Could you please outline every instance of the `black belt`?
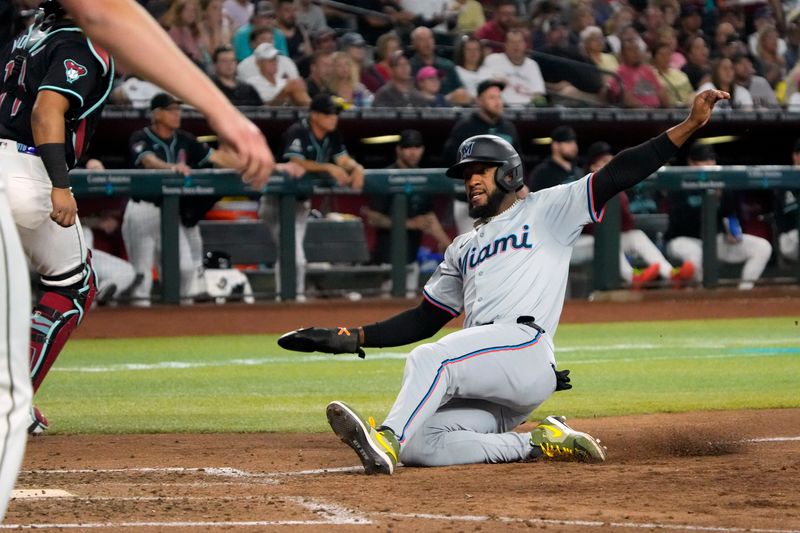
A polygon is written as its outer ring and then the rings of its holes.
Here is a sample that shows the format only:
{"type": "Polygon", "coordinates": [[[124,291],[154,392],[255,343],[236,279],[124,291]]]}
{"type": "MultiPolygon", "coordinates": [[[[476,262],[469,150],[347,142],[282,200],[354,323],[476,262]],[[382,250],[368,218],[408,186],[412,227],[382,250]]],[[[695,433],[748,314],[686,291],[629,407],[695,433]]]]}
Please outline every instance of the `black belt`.
{"type": "MultiPolygon", "coordinates": [[[[525,325],[534,329],[535,329],[540,333],[544,335],[545,331],[542,327],[535,323],[535,318],[531,316],[524,315],[516,318],[516,323],[520,324],[525,325]]],[[[485,324],[485,325],[494,324],[494,320],[485,324]]]]}

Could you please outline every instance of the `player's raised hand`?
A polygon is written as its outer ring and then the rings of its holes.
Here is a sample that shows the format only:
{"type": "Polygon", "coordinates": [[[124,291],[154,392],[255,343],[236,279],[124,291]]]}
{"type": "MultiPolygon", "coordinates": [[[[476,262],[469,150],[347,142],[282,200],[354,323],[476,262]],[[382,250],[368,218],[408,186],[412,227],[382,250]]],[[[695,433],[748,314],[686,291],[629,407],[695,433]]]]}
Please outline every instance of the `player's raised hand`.
{"type": "Polygon", "coordinates": [[[703,127],[707,123],[710,118],[716,103],[721,100],[727,100],[731,98],[730,94],[724,91],[709,89],[697,94],[694,99],[689,119],[694,123],[697,128],[703,127]]]}
{"type": "Polygon", "coordinates": [[[74,196],[69,188],[61,188],[53,187],[51,192],[52,210],[50,216],[51,219],[63,227],[70,227],[75,224],[78,208],[74,196]]]}

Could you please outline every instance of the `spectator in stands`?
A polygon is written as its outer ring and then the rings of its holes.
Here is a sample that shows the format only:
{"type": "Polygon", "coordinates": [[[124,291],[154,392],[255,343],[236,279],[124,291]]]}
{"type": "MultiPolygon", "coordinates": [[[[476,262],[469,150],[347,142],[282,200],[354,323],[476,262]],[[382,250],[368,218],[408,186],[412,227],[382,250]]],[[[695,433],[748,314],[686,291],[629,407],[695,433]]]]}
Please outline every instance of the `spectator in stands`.
{"type": "Polygon", "coordinates": [[[643,10],[639,19],[641,24],[641,29],[640,34],[643,40],[649,49],[652,49],[659,40],[659,31],[664,25],[663,11],[654,5],[650,5],[643,10]]]}
{"type": "Polygon", "coordinates": [[[575,50],[579,50],[581,42],[580,34],[587,28],[592,27],[597,27],[594,15],[592,10],[588,5],[581,4],[573,6],[569,13],[568,22],[569,31],[568,36],[569,46],[575,50]]]}
{"type": "Polygon", "coordinates": [[[546,22],[544,27],[546,38],[545,45],[538,50],[544,55],[537,61],[549,92],[585,104],[597,104],[606,100],[605,87],[603,77],[594,64],[579,52],[578,48],[569,44],[567,26],[560,17],[555,17],[546,22]]]}
{"type": "Polygon", "coordinates": [[[373,102],[373,107],[427,107],[427,101],[414,86],[410,61],[403,50],[397,50],[389,57],[389,63],[392,75],[391,79],[376,92],[373,102]]]}
{"type": "Polygon", "coordinates": [[[418,91],[426,99],[428,107],[446,107],[448,104],[444,96],[440,93],[441,81],[439,72],[433,67],[429,66],[425,66],[418,71],[415,77],[418,91]]]}
{"type": "MultiPolygon", "coordinates": [[[[741,232],[733,194],[726,191],[723,195],[720,210],[721,220],[716,245],[718,261],[732,264],[744,263],[739,288],[745,290],[753,288],[755,283],[760,277],[772,253],[772,247],[767,240],[741,232]]],[[[703,264],[702,257],[703,249],[700,237],[702,198],[708,193],[701,189],[696,191],[684,192],[675,192],[669,195],[669,227],[665,236],[668,256],[684,261],[689,261],[698,266],[703,264]]],[[[703,166],[716,165],[716,156],[711,146],[696,143],[689,149],[688,166],[703,166]]],[[[702,281],[702,269],[695,268],[695,280],[702,281]]]]}
{"type": "MultiPolygon", "coordinates": [[[[798,230],[798,223],[800,199],[796,197],[796,192],[789,189],[780,189],[775,192],[776,198],[776,207],[775,211],[779,250],[782,256],[790,260],[796,261],[800,260],[798,249],[800,241],[798,230]]],[[[792,153],[792,162],[794,167],[800,167],[800,138],[795,143],[792,153]]]]}
{"type": "Polygon", "coordinates": [[[697,89],[706,82],[710,80],[711,65],[709,59],[709,50],[704,38],[700,36],[690,36],[684,43],[684,51],[687,63],[682,67],[683,72],[686,73],[693,87],[697,89]]]}
{"type": "Polygon", "coordinates": [[[785,60],[779,46],[779,36],[777,31],[774,26],[765,26],[758,33],[758,37],[755,58],[759,65],[759,70],[767,81],[774,87],[786,74],[786,67],[785,60]]]}
{"type": "Polygon", "coordinates": [[[305,79],[307,91],[309,95],[312,99],[319,94],[327,91],[326,80],[330,79],[333,66],[333,61],[332,54],[321,51],[317,51],[311,56],[310,69],[310,75],[305,79]]]}
{"type": "Polygon", "coordinates": [[[486,78],[484,71],[481,68],[483,64],[483,48],[480,42],[476,37],[469,35],[464,35],[457,42],[454,57],[456,71],[465,89],[472,98],[477,97],[477,87],[480,81],[486,78]]]}
{"type": "Polygon", "coordinates": [[[276,24],[275,12],[270,1],[260,1],[248,24],[243,25],[235,31],[232,39],[232,43],[236,53],[237,61],[242,61],[251,55],[256,46],[265,40],[255,35],[256,31],[260,32],[269,32],[272,37],[270,41],[282,54],[288,57],[288,46],[285,36],[277,29],[276,24]]]}
{"type": "Polygon", "coordinates": [[[377,40],[375,48],[375,62],[366,69],[362,70],[361,78],[361,82],[373,93],[377,92],[385,83],[391,79],[391,67],[389,63],[389,58],[395,51],[400,49],[402,43],[398,34],[393,31],[390,31],[380,36],[377,40]]]}
{"type": "Polygon", "coordinates": [[[678,49],[678,44],[677,35],[673,27],[662,27],[659,33],[659,37],[657,45],[663,43],[669,45],[671,51],[671,55],[669,64],[671,68],[681,70],[686,63],[686,59],[682,51],[678,49]]]}
{"type": "Polygon", "coordinates": [[[288,55],[294,61],[311,52],[311,46],[306,31],[296,23],[296,8],[293,0],[275,0],[275,6],[277,26],[286,39],[288,47],[288,55]]]}
{"type": "MultiPolygon", "coordinates": [[[[623,88],[623,101],[625,106],[631,108],[653,108],[668,107],[670,103],[669,98],[652,67],[644,61],[644,56],[637,43],[632,40],[626,40],[622,42],[621,61],[618,72],[623,88]]],[[[617,85],[613,82],[612,86],[617,85]]]]}
{"type": "Polygon", "coordinates": [[[695,92],[687,76],[683,71],[671,66],[670,62],[672,55],[672,48],[668,43],[663,42],[656,45],[653,51],[653,55],[652,66],[658,79],[666,94],[669,107],[686,107],[690,105],[695,92]]]}
{"type": "Polygon", "coordinates": [[[171,38],[179,48],[197,65],[204,70],[209,62],[203,52],[199,21],[200,12],[198,0],[174,0],[161,20],[171,38]]]}
{"type": "Polygon", "coordinates": [[[690,38],[698,37],[705,38],[702,28],[702,24],[701,7],[692,0],[682,3],[679,22],[679,41],[685,43],[690,38]]]}
{"type": "Polygon", "coordinates": [[[542,106],[546,105],[546,90],[544,80],[538,64],[526,54],[526,44],[524,32],[517,29],[512,29],[506,33],[505,52],[491,54],[485,58],[483,68],[486,73],[486,77],[501,80],[506,84],[503,93],[503,102],[509,106],[526,106],[531,105],[542,106]]]}
{"type": "MultiPolygon", "coordinates": [[[[246,25],[251,18],[255,10],[255,6],[251,0],[225,0],[223,6],[223,12],[233,23],[233,31],[235,31],[242,26],[246,25]]],[[[244,58],[236,58],[240,60],[244,58]]]]}
{"type": "Polygon", "coordinates": [[[311,34],[310,39],[312,50],[311,54],[304,56],[296,62],[297,69],[301,77],[309,77],[312,59],[317,54],[330,55],[338,50],[335,31],[331,28],[325,27],[311,34]]]}
{"type": "MultiPolygon", "coordinates": [[[[431,196],[426,194],[413,193],[407,196],[407,217],[405,225],[407,230],[407,249],[406,256],[407,270],[406,285],[407,297],[416,297],[419,283],[419,266],[416,260],[423,235],[428,235],[435,240],[441,253],[451,242],[449,235],[445,232],[435,212],[431,196]]],[[[372,255],[372,261],[377,264],[391,264],[391,230],[392,222],[391,197],[387,195],[370,196],[368,206],[364,207],[361,212],[367,223],[376,229],[376,240],[372,255]]],[[[418,130],[409,129],[401,132],[399,142],[395,149],[396,158],[394,163],[386,168],[393,169],[418,169],[425,151],[423,136],[418,130]]]]}
{"type": "Polygon", "coordinates": [[[300,77],[290,78],[279,76],[278,51],[272,44],[264,43],[257,47],[253,54],[259,71],[258,75],[250,77],[246,80],[257,92],[261,100],[265,105],[274,106],[286,105],[307,106],[311,100],[306,89],[305,82],[300,77]]]}
{"type": "Polygon", "coordinates": [[[237,80],[236,75],[236,70],[237,64],[234,51],[231,46],[223,46],[216,49],[213,55],[214,74],[210,77],[215,84],[235,106],[257,106],[262,105],[262,101],[258,93],[252,85],[237,80]]]}
{"type": "MultiPolygon", "coordinates": [[[[260,74],[255,55],[253,54],[238,63],[237,70],[237,78],[242,81],[246,81],[260,74]]],[[[277,57],[278,77],[286,79],[300,78],[298,69],[294,62],[288,57],[279,53],[277,57]]],[[[276,48],[273,41],[273,32],[267,27],[254,29],[251,35],[251,44],[254,50],[263,44],[266,44],[273,48],[276,48]]]]}
{"type": "Polygon", "coordinates": [[[776,55],[783,56],[787,50],[786,42],[776,33],[777,23],[771,8],[767,6],[763,6],[755,10],[753,17],[753,27],[755,31],[749,34],[747,39],[748,51],[755,57],[759,57],[759,48],[761,45],[760,41],[765,30],[771,30],[772,35],[775,39],[775,51],[776,55]]]}
{"type": "Polygon", "coordinates": [[[722,56],[731,57],[725,54],[726,49],[731,43],[739,41],[739,36],[732,24],[728,22],[720,22],[715,29],[711,50],[711,57],[715,59],[722,56]]]}
{"type": "Polygon", "coordinates": [[[224,15],[222,10],[223,0],[200,0],[201,14],[199,25],[201,35],[204,54],[208,56],[213,56],[214,51],[221,46],[230,46],[232,37],[232,22],[228,17],[224,15]]]}
{"type": "Polygon", "coordinates": [[[608,30],[606,40],[612,54],[618,56],[620,52],[622,40],[626,38],[636,38],[640,40],[642,48],[646,49],[646,44],[633,26],[635,14],[634,10],[629,6],[621,6],[614,14],[608,26],[608,30]]]}
{"type": "Polygon", "coordinates": [[[296,0],[295,4],[296,10],[296,20],[299,25],[305,28],[307,32],[311,35],[328,27],[326,16],[322,8],[314,3],[310,0],[296,0]]]}
{"type": "MultiPolygon", "coordinates": [[[[429,25],[421,16],[417,16],[410,8],[410,2],[395,0],[347,0],[343,3],[369,10],[357,16],[355,30],[364,37],[369,44],[375,44],[379,36],[391,31],[395,31],[399,34],[405,36],[416,26],[429,25]],[[385,16],[375,16],[369,11],[382,13],[385,16]]],[[[345,27],[352,27],[348,23],[345,27]]]]}
{"type": "Polygon", "coordinates": [[[612,54],[604,52],[605,48],[605,39],[602,30],[596,26],[587,26],[580,34],[580,43],[585,56],[600,69],[612,73],[616,73],[619,63],[616,57],[612,54]]]}
{"type": "Polygon", "coordinates": [[[347,32],[338,41],[338,50],[349,55],[356,70],[359,82],[362,82],[368,61],[367,54],[367,43],[361,35],[354,32],[347,32]]]}
{"type": "MultiPolygon", "coordinates": [[[[450,132],[443,149],[444,166],[448,166],[456,161],[458,147],[464,140],[475,135],[488,134],[497,135],[510,143],[521,154],[521,149],[518,132],[514,124],[507,118],[503,116],[504,111],[503,94],[506,85],[499,80],[487,79],[478,84],[476,101],[477,109],[470,114],[458,120],[450,132]]],[[[471,230],[474,221],[468,214],[469,208],[466,197],[458,194],[453,202],[454,219],[460,234],[471,230]]]]}
{"type": "Polygon", "coordinates": [[[756,75],[754,67],[749,57],[743,53],[739,53],[731,58],[733,65],[735,80],[736,85],[745,88],[751,95],[755,109],[779,108],[779,105],[775,93],[767,80],[761,76],[756,75]]]}
{"type": "Polygon", "coordinates": [[[726,58],[720,58],[713,63],[712,67],[711,80],[698,88],[698,92],[708,89],[714,89],[714,88],[728,92],[732,97],[728,100],[721,102],[722,106],[715,108],[715,112],[721,109],[735,109],[752,110],[753,106],[753,102],[752,97],[747,89],[740,85],[735,84],[735,77],[733,65],[730,59],[726,58]]]}
{"type": "Polygon", "coordinates": [[[487,44],[495,54],[503,50],[503,44],[506,40],[506,33],[512,28],[518,26],[517,17],[517,2],[513,0],[500,0],[495,6],[492,14],[492,18],[486,22],[474,32],[475,37],[483,41],[488,41],[487,44]]]}
{"type": "MultiPolygon", "coordinates": [[[[193,168],[204,168],[210,165],[223,168],[238,168],[238,162],[231,152],[212,149],[196,140],[194,136],[180,129],[181,121],[181,103],[167,93],[158,93],[151,101],[151,125],[135,132],[129,142],[132,167],[137,168],[171,171],[185,176],[190,174],[193,168]]],[[[141,280],[131,293],[135,305],[149,306],[152,286],[152,269],[159,256],[161,247],[160,230],[160,209],[155,203],[139,198],[133,198],[127,205],[123,219],[122,232],[129,258],[141,280]]],[[[188,303],[202,290],[202,241],[197,223],[219,198],[197,196],[181,198],[180,207],[179,246],[180,268],[180,294],[183,302],[188,303]]]]}
{"type": "MultiPolygon", "coordinates": [[[[362,190],[364,179],[364,167],[350,156],[337,129],[338,115],[344,104],[341,100],[326,94],[319,94],[311,101],[308,118],[303,119],[289,127],[283,136],[284,145],[283,158],[303,168],[306,173],[316,174],[332,178],[337,185],[358,190],[362,190]]],[[[310,210],[309,198],[298,197],[295,212],[295,224],[296,292],[298,301],[305,301],[305,283],[306,261],[303,246],[310,210]]],[[[259,215],[267,224],[275,242],[279,242],[279,198],[274,195],[263,195],[260,204],[259,215]]],[[[280,271],[276,267],[276,285],[280,293],[280,271]]]]}
{"type": "Polygon", "coordinates": [[[454,22],[448,24],[448,27],[453,24],[453,31],[458,34],[471,34],[486,23],[483,7],[477,0],[453,0],[448,9],[448,19],[454,22]]]}
{"type": "Polygon", "coordinates": [[[340,51],[332,54],[332,66],[331,75],[327,82],[326,86],[329,93],[340,97],[349,104],[358,107],[368,107],[372,104],[373,96],[360,81],[360,69],[355,63],[350,55],[345,52],[340,51]]]}
{"type": "Polygon", "coordinates": [[[526,178],[525,184],[530,192],[535,192],[562,184],[571,182],[584,176],[581,170],[576,164],[576,160],[578,153],[577,137],[575,132],[570,126],[559,126],[553,130],[550,136],[552,140],[550,147],[550,155],[535,167],[526,178]]]}
{"type": "Polygon", "coordinates": [[[452,105],[465,105],[470,103],[471,99],[469,95],[462,85],[452,61],[436,55],[434,38],[431,29],[426,27],[417,27],[411,34],[411,40],[415,53],[411,60],[412,71],[414,75],[424,66],[432,66],[443,75],[442,86],[440,91],[452,105]]]}

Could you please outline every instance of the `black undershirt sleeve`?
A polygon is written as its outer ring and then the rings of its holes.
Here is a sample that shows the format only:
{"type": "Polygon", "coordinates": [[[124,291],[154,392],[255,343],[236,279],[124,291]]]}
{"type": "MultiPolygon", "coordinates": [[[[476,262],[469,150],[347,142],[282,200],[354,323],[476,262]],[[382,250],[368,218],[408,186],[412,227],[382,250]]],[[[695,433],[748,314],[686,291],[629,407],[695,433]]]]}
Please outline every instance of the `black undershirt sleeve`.
{"type": "Polygon", "coordinates": [[[644,180],[665,164],[674,156],[678,149],[669,138],[666,133],[662,134],[637,146],[626,149],[619,153],[604,167],[595,173],[592,183],[592,191],[598,210],[602,208],[612,197],[644,180]]]}
{"type": "Polygon", "coordinates": [[[436,307],[427,301],[423,299],[417,307],[405,311],[383,321],[368,325],[363,327],[364,335],[364,342],[360,345],[364,347],[389,347],[400,346],[428,338],[436,333],[454,317],[450,314],[436,307]]]}

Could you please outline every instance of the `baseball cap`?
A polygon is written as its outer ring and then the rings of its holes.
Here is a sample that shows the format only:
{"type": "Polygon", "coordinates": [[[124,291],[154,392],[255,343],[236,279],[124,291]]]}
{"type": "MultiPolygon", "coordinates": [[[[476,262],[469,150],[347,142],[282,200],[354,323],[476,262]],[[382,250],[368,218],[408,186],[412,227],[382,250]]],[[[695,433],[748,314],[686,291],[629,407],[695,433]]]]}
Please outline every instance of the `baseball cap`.
{"type": "Polygon", "coordinates": [[[400,135],[399,146],[403,148],[414,147],[419,147],[424,145],[424,141],[422,135],[418,130],[412,129],[407,129],[402,131],[400,135]]]}
{"type": "Polygon", "coordinates": [[[157,94],[153,96],[150,102],[150,110],[169,107],[170,105],[177,104],[182,104],[183,102],[177,99],[171,95],[167,93],[161,93],[157,94]]]}
{"type": "Polygon", "coordinates": [[[275,16],[275,13],[272,4],[269,0],[262,0],[257,2],[255,10],[253,15],[260,16],[275,16]]]}
{"type": "Polygon", "coordinates": [[[689,150],[688,159],[694,161],[701,161],[716,160],[716,155],[712,146],[705,144],[700,144],[699,142],[695,142],[689,150]]]}
{"type": "Polygon", "coordinates": [[[552,142],[563,142],[576,141],[577,137],[575,131],[571,127],[564,125],[555,128],[551,134],[552,142]]]}
{"type": "Polygon", "coordinates": [[[343,107],[330,95],[326,93],[322,93],[315,96],[312,100],[309,107],[310,111],[313,111],[325,114],[339,114],[343,107]]]}
{"type": "Polygon", "coordinates": [[[346,32],[339,40],[339,44],[341,49],[345,49],[351,47],[357,47],[364,46],[367,44],[365,40],[361,34],[354,32],[346,32]]]}
{"type": "Polygon", "coordinates": [[[480,96],[483,92],[492,87],[498,87],[502,92],[505,88],[505,83],[501,81],[492,79],[488,79],[480,82],[477,87],[477,95],[480,96]]]}
{"type": "Polygon", "coordinates": [[[254,57],[258,60],[268,60],[275,59],[279,53],[277,49],[273,44],[269,43],[262,43],[256,47],[253,53],[254,57]]]}
{"type": "Polygon", "coordinates": [[[613,154],[611,147],[607,142],[603,141],[598,141],[591,144],[587,150],[587,162],[590,166],[603,156],[613,154]]]}
{"type": "Polygon", "coordinates": [[[419,81],[432,78],[439,78],[439,71],[435,67],[431,66],[424,66],[417,72],[416,76],[416,80],[419,81]]]}

